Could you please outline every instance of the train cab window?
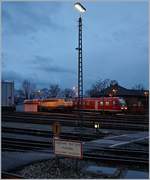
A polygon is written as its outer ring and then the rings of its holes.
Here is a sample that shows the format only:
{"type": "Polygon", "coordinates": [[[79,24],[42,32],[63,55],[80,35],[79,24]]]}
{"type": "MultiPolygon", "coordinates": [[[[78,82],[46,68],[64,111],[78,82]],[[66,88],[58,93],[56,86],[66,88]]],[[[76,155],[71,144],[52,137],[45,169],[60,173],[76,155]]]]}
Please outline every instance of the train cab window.
{"type": "Polygon", "coordinates": [[[100,104],[100,106],[103,106],[103,101],[101,101],[100,104]]]}
{"type": "Polygon", "coordinates": [[[109,101],[107,101],[105,102],[106,106],[109,106],[109,101]]]}
{"type": "Polygon", "coordinates": [[[126,103],[124,99],[120,98],[119,101],[121,105],[126,106],[126,103]]]}

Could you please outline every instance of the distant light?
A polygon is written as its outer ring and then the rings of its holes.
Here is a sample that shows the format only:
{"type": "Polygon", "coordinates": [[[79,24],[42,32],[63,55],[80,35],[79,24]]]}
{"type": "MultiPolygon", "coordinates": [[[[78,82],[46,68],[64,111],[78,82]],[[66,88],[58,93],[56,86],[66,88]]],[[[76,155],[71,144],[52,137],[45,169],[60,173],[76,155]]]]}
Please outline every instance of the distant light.
{"type": "Polygon", "coordinates": [[[95,129],[99,128],[99,123],[95,123],[94,126],[95,129]]]}
{"type": "Polygon", "coordinates": [[[80,12],[83,13],[87,10],[78,2],[74,4],[75,8],[80,12]]]}
{"type": "Polygon", "coordinates": [[[146,97],[148,94],[148,92],[145,91],[144,94],[146,97]]]}
{"type": "Polygon", "coordinates": [[[94,128],[98,128],[98,125],[97,124],[93,125],[96,127],[94,128]]]}

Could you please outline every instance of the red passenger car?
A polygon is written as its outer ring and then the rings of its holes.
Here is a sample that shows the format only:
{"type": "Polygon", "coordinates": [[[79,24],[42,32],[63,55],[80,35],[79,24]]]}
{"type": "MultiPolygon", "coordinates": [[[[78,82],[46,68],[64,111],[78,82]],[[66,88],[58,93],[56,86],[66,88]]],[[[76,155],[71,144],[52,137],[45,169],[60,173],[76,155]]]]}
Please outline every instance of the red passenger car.
{"type": "MultiPolygon", "coordinates": [[[[83,98],[83,102],[82,105],[83,103],[82,109],[85,110],[92,110],[99,111],[114,112],[118,112],[127,111],[127,107],[126,103],[124,99],[119,97],[103,97],[99,98],[83,98]]],[[[75,109],[79,108],[78,107],[78,101],[76,98],[73,102],[75,109]]]]}

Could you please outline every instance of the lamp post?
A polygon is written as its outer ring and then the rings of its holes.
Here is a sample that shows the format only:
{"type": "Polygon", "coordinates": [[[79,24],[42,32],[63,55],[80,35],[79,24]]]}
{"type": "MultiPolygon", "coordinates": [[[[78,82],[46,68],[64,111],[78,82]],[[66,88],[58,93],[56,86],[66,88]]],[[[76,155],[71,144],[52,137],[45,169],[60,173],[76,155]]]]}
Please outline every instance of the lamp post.
{"type": "MultiPolygon", "coordinates": [[[[85,12],[87,10],[78,2],[74,4],[74,6],[79,13],[80,13],[80,18],[79,16],[78,23],[79,23],[78,26],[79,30],[78,28],[78,47],[75,49],[78,50],[78,106],[80,123],[80,127],[81,129],[82,116],[80,110],[81,108],[82,110],[83,100],[83,71],[82,54],[82,19],[81,14],[85,12]]],[[[78,161],[76,161],[76,169],[78,173],[78,161]]],[[[82,140],[81,133],[79,139],[82,140]]]]}
{"type": "Polygon", "coordinates": [[[82,54],[82,20],[81,13],[84,13],[86,11],[85,7],[78,2],[74,4],[74,7],[77,9],[80,14],[80,16],[78,21],[79,23],[78,28],[79,26],[78,35],[78,47],[75,49],[78,50],[78,108],[81,109],[82,109],[83,101],[83,69],[82,54]]]}

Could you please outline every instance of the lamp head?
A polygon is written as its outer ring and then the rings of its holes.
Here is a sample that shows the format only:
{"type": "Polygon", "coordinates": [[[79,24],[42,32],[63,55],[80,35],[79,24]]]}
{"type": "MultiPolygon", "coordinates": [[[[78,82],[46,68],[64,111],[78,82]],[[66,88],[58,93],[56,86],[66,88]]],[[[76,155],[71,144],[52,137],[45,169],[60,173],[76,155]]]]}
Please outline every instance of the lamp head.
{"type": "Polygon", "coordinates": [[[84,13],[86,10],[83,5],[82,5],[78,2],[74,4],[74,6],[79,12],[84,13]]]}

